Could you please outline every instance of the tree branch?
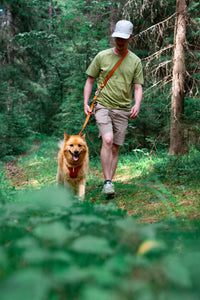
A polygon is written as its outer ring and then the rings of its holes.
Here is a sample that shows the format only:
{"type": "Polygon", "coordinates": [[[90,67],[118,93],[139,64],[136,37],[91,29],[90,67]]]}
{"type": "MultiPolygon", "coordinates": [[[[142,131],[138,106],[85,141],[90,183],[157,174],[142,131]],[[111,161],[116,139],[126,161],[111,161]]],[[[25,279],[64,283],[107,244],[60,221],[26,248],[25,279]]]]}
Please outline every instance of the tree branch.
{"type": "Polygon", "coordinates": [[[162,49],[161,49],[158,51],[147,57],[142,59],[142,61],[149,60],[150,59],[151,61],[154,57],[158,57],[162,52],[167,50],[171,48],[173,48],[173,46],[175,45],[171,44],[166,47],[162,49]]]}
{"type": "MultiPolygon", "coordinates": [[[[165,78],[160,80],[161,81],[156,82],[147,89],[145,90],[143,94],[146,94],[148,91],[157,86],[161,83],[163,83],[162,87],[163,86],[167,84],[172,81],[171,75],[167,75],[169,76],[165,76],[165,78]],[[166,80],[169,79],[168,81],[166,80]]],[[[155,90],[154,91],[155,93],[155,90]]]]}
{"type": "Polygon", "coordinates": [[[153,26],[150,27],[141,32],[133,37],[133,40],[137,38],[138,37],[139,37],[144,34],[151,30],[153,30],[156,28],[154,27],[159,27],[170,20],[171,19],[175,17],[176,15],[176,13],[173,14],[165,20],[153,25],[153,26]]]}

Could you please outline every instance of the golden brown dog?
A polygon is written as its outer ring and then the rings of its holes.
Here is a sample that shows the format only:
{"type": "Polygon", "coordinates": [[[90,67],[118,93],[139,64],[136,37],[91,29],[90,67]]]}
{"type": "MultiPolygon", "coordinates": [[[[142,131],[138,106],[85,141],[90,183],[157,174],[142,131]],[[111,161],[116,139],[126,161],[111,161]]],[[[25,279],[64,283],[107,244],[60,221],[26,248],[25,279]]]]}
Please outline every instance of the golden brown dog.
{"type": "Polygon", "coordinates": [[[68,184],[73,188],[74,194],[79,196],[80,198],[84,199],[85,194],[86,176],[87,173],[89,160],[88,155],[88,148],[85,139],[85,134],[81,137],[76,135],[69,136],[64,132],[64,141],[58,154],[58,159],[57,182],[65,185],[68,184]]]}

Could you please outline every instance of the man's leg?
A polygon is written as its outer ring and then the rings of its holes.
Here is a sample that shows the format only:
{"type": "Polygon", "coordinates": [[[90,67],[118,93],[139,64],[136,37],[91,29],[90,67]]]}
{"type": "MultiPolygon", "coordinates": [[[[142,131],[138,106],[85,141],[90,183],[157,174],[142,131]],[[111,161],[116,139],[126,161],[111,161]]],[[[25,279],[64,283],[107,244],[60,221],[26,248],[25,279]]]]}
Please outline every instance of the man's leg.
{"type": "Polygon", "coordinates": [[[104,187],[102,193],[104,193],[108,195],[111,195],[115,193],[113,184],[111,183],[113,176],[114,176],[118,161],[118,154],[120,146],[113,144],[113,135],[112,133],[108,133],[102,136],[101,160],[101,162],[105,181],[104,183],[104,187]]]}
{"type": "Polygon", "coordinates": [[[112,180],[112,177],[113,179],[117,167],[118,161],[118,155],[120,147],[120,146],[115,144],[111,144],[112,142],[112,138],[110,133],[108,134],[106,134],[106,136],[103,140],[101,152],[101,160],[103,172],[105,180],[112,180]]]}
{"type": "Polygon", "coordinates": [[[112,149],[112,158],[111,173],[111,181],[112,179],[113,178],[117,167],[118,161],[118,155],[120,147],[119,145],[113,144],[112,149]]]}
{"type": "Polygon", "coordinates": [[[101,161],[104,177],[105,180],[112,180],[112,173],[113,153],[112,149],[113,147],[113,134],[111,133],[107,133],[102,136],[102,140],[101,157],[101,161]]]}
{"type": "Polygon", "coordinates": [[[114,194],[114,187],[112,183],[112,179],[115,173],[117,167],[118,161],[118,155],[120,147],[119,145],[123,145],[125,133],[128,122],[128,118],[130,114],[129,112],[118,110],[110,110],[98,103],[94,108],[96,121],[99,128],[99,131],[102,138],[101,158],[101,162],[103,171],[104,179],[105,179],[103,193],[110,194],[114,194]]]}

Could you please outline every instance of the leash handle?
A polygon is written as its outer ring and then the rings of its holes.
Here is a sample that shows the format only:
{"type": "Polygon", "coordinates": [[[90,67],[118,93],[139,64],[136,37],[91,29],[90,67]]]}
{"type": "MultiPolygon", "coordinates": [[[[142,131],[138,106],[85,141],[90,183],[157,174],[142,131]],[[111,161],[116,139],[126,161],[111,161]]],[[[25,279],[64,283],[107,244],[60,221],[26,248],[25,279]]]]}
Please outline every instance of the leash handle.
{"type": "Polygon", "coordinates": [[[127,55],[129,51],[128,48],[126,52],[117,63],[109,74],[100,87],[96,90],[95,95],[93,99],[92,103],[90,107],[91,112],[89,112],[87,116],[84,124],[82,129],[79,134],[79,136],[81,136],[83,131],[85,128],[89,120],[90,116],[91,116],[95,101],[96,101],[96,99],[100,93],[102,89],[103,89],[107,82],[110,78],[121,63],[123,60],[127,55]]]}

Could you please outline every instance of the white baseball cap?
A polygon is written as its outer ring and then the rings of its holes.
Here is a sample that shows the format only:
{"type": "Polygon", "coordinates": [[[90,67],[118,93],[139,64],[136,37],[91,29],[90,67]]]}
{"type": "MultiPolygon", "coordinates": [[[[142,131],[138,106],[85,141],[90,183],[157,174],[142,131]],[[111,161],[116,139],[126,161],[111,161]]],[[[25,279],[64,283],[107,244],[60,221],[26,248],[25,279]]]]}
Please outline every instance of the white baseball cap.
{"type": "Polygon", "coordinates": [[[114,33],[113,31],[112,37],[117,37],[125,39],[129,39],[129,38],[132,33],[133,28],[133,24],[129,21],[125,20],[121,20],[117,22],[115,28],[114,33]]]}

